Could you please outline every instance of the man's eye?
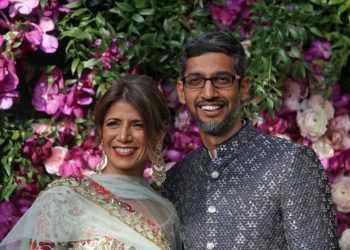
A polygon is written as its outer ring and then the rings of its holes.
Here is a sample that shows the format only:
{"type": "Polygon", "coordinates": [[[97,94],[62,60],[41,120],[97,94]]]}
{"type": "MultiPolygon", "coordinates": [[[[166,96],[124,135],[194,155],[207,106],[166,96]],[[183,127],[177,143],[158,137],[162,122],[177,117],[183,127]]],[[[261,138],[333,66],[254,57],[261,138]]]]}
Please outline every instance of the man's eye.
{"type": "Polygon", "coordinates": [[[217,75],[219,76],[215,76],[215,78],[217,81],[221,81],[226,82],[230,81],[230,77],[225,75],[217,75]]]}
{"type": "Polygon", "coordinates": [[[189,79],[189,83],[194,85],[199,84],[201,83],[202,79],[203,78],[197,77],[195,78],[193,78],[189,79]]]}

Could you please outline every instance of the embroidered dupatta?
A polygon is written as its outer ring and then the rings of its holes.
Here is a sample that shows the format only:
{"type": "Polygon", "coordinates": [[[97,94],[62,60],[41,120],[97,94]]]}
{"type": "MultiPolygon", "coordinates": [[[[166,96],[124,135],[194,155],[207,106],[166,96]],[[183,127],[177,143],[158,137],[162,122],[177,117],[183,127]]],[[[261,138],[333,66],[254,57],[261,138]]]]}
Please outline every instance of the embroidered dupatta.
{"type": "Polygon", "coordinates": [[[92,175],[88,177],[72,177],[59,179],[50,184],[46,190],[41,193],[32,206],[24,215],[0,245],[0,250],[6,249],[104,249],[181,249],[181,241],[179,231],[179,220],[172,204],[158,194],[144,181],[140,178],[134,177],[110,175],[92,175]]]}

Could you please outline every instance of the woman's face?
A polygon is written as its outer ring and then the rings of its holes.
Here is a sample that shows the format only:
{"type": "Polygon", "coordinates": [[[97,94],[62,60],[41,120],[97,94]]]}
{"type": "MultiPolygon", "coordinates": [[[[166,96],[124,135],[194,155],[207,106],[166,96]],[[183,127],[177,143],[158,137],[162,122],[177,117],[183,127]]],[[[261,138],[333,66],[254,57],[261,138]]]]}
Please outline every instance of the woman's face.
{"type": "Polygon", "coordinates": [[[147,159],[146,150],[144,125],[139,112],[134,108],[135,107],[122,100],[111,105],[105,116],[105,117],[102,129],[102,139],[103,149],[107,157],[108,161],[107,165],[103,172],[104,173],[135,176],[143,176],[144,166],[147,159]]]}

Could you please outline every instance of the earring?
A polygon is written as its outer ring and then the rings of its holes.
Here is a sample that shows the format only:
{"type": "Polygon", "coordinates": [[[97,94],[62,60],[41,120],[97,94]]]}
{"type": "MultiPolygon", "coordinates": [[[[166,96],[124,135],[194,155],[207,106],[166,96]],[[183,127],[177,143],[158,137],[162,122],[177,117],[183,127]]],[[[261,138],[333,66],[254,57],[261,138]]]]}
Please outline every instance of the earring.
{"type": "Polygon", "coordinates": [[[103,169],[107,166],[107,162],[108,160],[106,155],[103,151],[101,158],[101,160],[96,167],[96,172],[97,174],[101,174],[103,169]]]}
{"type": "Polygon", "coordinates": [[[161,155],[162,146],[161,144],[157,144],[156,146],[155,153],[155,158],[153,163],[152,161],[152,177],[155,182],[156,182],[157,186],[161,186],[164,181],[165,181],[166,177],[165,165],[163,157],[161,155]]]}

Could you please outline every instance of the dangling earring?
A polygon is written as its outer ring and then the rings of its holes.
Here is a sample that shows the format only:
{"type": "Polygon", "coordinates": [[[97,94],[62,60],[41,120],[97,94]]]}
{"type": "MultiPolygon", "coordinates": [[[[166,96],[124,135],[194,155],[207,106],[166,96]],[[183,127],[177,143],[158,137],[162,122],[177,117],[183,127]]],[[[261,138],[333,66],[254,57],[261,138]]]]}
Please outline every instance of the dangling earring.
{"type": "Polygon", "coordinates": [[[108,160],[106,155],[103,151],[102,153],[101,160],[99,163],[96,167],[96,172],[97,174],[101,174],[103,169],[107,166],[107,162],[108,160]]]}
{"type": "Polygon", "coordinates": [[[165,181],[166,177],[165,165],[163,157],[161,155],[162,146],[160,143],[156,145],[155,154],[155,158],[153,163],[152,161],[152,177],[155,182],[156,182],[157,186],[161,186],[164,181],[165,181]]]}

